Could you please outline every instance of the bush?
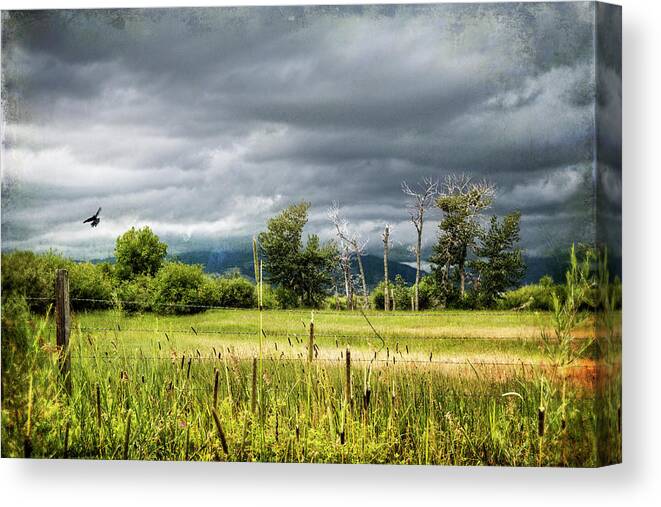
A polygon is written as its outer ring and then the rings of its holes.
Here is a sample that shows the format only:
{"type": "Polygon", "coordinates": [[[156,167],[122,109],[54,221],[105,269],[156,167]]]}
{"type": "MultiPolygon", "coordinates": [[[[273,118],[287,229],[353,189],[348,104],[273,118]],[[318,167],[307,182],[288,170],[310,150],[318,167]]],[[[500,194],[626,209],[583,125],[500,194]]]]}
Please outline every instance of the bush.
{"type": "MultiPolygon", "coordinates": [[[[411,310],[411,297],[413,293],[413,288],[408,286],[401,275],[397,275],[394,282],[390,282],[389,286],[392,290],[395,304],[393,309],[392,306],[392,300],[391,303],[391,309],[398,310],[411,310]]],[[[385,284],[382,280],[373,290],[371,294],[371,301],[374,308],[379,309],[384,309],[384,290],[385,284]]],[[[419,287],[419,296],[420,294],[420,285],[419,287]]]]}
{"type": "Polygon", "coordinates": [[[152,309],[158,313],[167,314],[186,314],[197,313],[205,310],[205,276],[201,265],[190,265],[179,262],[168,262],[161,268],[153,279],[152,288],[152,309]]]}
{"type": "Polygon", "coordinates": [[[2,298],[4,302],[8,295],[19,295],[25,297],[31,311],[42,313],[46,311],[50,305],[54,304],[55,290],[55,278],[57,269],[70,268],[72,262],[52,252],[40,254],[24,251],[2,253],[2,298]]]}
{"type": "Polygon", "coordinates": [[[152,304],[153,278],[146,275],[140,275],[129,281],[120,282],[113,292],[113,298],[115,302],[115,307],[127,313],[133,313],[146,312],[152,310],[152,304]]]}
{"type": "Polygon", "coordinates": [[[526,285],[514,290],[505,292],[502,297],[498,300],[497,307],[500,309],[516,309],[539,310],[549,311],[553,308],[552,295],[557,288],[545,282],[545,283],[526,285]]]}
{"type": "Polygon", "coordinates": [[[90,263],[87,262],[83,263],[73,263],[69,269],[71,308],[78,310],[109,308],[112,304],[113,284],[111,277],[103,267],[94,265],[90,263]],[[100,301],[75,301],[75,299],[98,300],[100,301]]]}
{"type": "Polygon", "coordinates": [[[205,305],[212,306],[218,306],[236,308],[250,308],[256,306],[256,295],[255,286],[247,279],[239,275],[234,275],[227,277],[206,277],[203,285],[201,289],[201,300],[205,305]]]}

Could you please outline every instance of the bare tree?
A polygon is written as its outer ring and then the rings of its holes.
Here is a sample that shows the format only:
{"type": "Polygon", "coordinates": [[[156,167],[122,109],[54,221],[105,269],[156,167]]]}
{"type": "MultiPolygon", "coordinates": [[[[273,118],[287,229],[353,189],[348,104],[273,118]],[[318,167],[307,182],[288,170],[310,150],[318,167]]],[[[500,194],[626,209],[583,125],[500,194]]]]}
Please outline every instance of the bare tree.
{"type": "Polygon", "coordinates": [[[435,203],[445,215],[440,225],[443,233],[436,248],[438,258],[447,267],[444,276],[449,277],[449,270],[451,265],[456,265],[459,272],[460,288],[460,297],[465,295],[465,266],[469,250],[473,246],[480,229],[479,219],[481,212],[490,207],[496,192],[495,185],[484,180],[474,181],[467,175],[452,175],[446,177],[435,203]]]}
{"type": "Polygon", "coordinates": [[[368,241],[361,241],[360,234],[356,231],[350,231],[348,219],[342,217],[339,203],[333,202],[327,213],[329,219],[335,226],[340,245],[340,256],[343,270],[348,281],[349,290],[351,291],[352,284],[350,268],[351,255],[353,254],[357,261],[359,269],[359,276],[364,297],[364,303],[363,305],[366,309],[369,305],[369,293],[367,287],[365,274],[362,259],[368,241]]]}
{"type": "Polygon", "coordinates": [[[417,241],[415,246],[416,266],[416,277],[414,289],[414,311],[419,310],[419,288],[421,265],[421,249],[425,212],[433,205],[434,199],[438,192],[438,182],[428,177],[417,184],[415,188],[411,188],[406,181],[402,182],[402,190],[408,198],[408,203],[407,207],[411,221],[416,229],[417,235],[417,241]]]}
{"type": "Polygon", "coordinates": [[[384,310],[388,311],[390,307],[389,277],[388,266],[388,258],[390,245],[389,244],[390,231],[390,227],[387,223],[385,226],[383,235],[382,235],[384,247],[384,310]]]}

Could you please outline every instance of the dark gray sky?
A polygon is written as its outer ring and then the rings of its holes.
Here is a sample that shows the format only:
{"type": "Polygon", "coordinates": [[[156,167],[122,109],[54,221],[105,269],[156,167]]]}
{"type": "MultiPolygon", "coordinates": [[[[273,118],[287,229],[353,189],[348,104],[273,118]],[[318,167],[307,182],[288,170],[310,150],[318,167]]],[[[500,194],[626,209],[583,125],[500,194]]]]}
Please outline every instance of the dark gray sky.
{"type": "MultiPolygon", "coordinates": [[[[149,225],[170,243],[172,251],[212,248],[263,230],[266,219],[290,203],[306,199],[313,203],[308,231],[331,237],[325,211],[333,199],[345,206],[348,217],[377,250],[383,223],[393,224],[395,242],[411,244],[415,231],[408,221],[399,183],[460,172],[498,184],[496,214],[518,209],[522,212],[522,242],[529,255],[541,254],[574,241],[589,240],[594,233],[591,204],[595,78],[592,3],[583,3],[352,7],[238,8],[33,12],[3,13],[4,149],[2,163],[2,249],[57,249],[76,258],[111,256],[115,237],[131,226],[149,225]],[[102,205],[102,223],[94,230],[80,222],[102,205]]],[[[435,222],[426,227],[428,245],[436,235],[435,222]]]]}

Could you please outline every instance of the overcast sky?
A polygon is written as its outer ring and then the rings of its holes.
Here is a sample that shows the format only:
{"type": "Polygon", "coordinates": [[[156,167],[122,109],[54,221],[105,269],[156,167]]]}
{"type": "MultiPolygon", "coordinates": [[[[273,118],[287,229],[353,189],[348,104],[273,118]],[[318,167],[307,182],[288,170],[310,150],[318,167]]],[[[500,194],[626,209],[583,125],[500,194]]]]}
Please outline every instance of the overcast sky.
{"type": "MultiPolygon", "coordinates": [[[[2,249],[56,249],[76,258],[111,256],[116,236],[132,226],[149,225],[169,243],[171,252],[222,247],[230,240],[246,238],[264,228],[265,220],[289,204],[305,199],[313,203],[308,231],[331,237],[325,209],[336,199],[375,250],[380,248],[380,233],[386,221],[394,226],[393,239],[403,245],[413,242],[414,230],[408,222],[400,183],[459,172],[493,181],[499,188],[494,214],[522,211],[522,244],[532,256],[575,241],[588,241],[594,233],[591,203],[595,79],[592,5],[587,3],[357,7],[246,8],[28,12],[3,15],[4,149],[2,163],[2,249]],[[80,222],[102,206],[100,226],[94,230],[80,222]]],[[[436,222],[426,226],[427,245],[436,237],[436,222]]]]}

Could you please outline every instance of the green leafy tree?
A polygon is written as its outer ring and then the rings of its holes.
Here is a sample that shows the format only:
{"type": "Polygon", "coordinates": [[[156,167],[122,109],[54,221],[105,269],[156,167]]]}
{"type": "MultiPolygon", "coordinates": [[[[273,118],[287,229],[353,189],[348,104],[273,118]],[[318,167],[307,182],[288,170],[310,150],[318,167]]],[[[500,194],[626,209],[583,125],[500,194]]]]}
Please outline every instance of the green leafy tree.
{"type": "Polygon", "coordinates": [[[167,245],[160,241],[159,237],[147,226],[141,229],[132,228],[116,239],[115,256],[116,260],[115,273],[119,280],[129,280],[138,275],[144,275],[153,276],[158,272],[162,265],[167,252],[167,245]]]}
{"type": "Polygon", "coordinates": [[[506,215],[501,221],[494,215],[490,221],[490,226],[488,230],[480,234],[480,243],[475,249],[476,259],[469,264],[479,275],[479,284],[478,297],[481,303],[487,306],[495,304],[499,296],[507,290],[517,287],[526,270],[521,251],[517,246],[520,239],[520,212],[516,212],[506,215]]]}
{"type": "Polygon", "coordinates": [[[453,282],[450,271],[454,268],[459,288],[459,297],[463,300],[465,292],[466,268],[470,252],[477,240],[481,231],[479,220],[480,213],[491,205],[495,191],[495,186],[486,182],[473,182],[469,177],[450,175],[444,182],[440,194],[436,201],[437,206],[443,213],[443,217],[439,225],[440,232],[438,241],[433,250],[433,254],[430,258],[437,280],[445,292],[449,291],[448,286],[453,282]]]}
{"type": "Polygon", "coordinates": [[[290,206],[268,221],[267,230],[259,234],[258,238],[260,247],[265,257],[264,266],[267,279],[274,285],[294,295],[306,306],[319,306],[332,283],[332,271],[337,258],[337,252],[333,243],[321,244],[317,235],[309,235],[305,246],[302,239],[303,228],[307,222],[310,203],[302,202],[290,206]]]}

